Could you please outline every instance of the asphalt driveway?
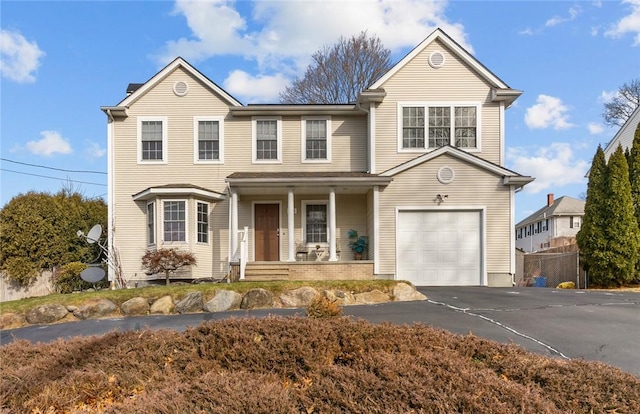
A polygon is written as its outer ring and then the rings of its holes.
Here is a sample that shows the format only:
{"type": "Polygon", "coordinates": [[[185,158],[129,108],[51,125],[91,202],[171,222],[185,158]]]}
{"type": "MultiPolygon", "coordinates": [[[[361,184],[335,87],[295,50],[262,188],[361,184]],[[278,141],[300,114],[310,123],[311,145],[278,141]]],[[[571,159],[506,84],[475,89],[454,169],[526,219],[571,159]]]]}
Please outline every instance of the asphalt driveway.
{"type": "MultiPolygon", "coordinates": [[[[349,306],[344,308],[344,314],[376,323],[387,322],[401,324],[423,323],[459,334],[471,334],[504,343],[515,343],[533,352],[557,358],[578,358],[603,362],[615,366],[640,377],[640,293],[628,292],[565,290],[538,288],[427,287],[418,289],[428,297],[428,301],[410,302],[397,302],[374,305],[349,306]]],[[[287,316],[305,313],[300,309],[263,309],[259,310],[162,316],[151,316],[92,320],[43,326],[34,326],[0,331],[0,344],[6,344],[15,339],[26,339],[33,342],[44,342],[81,335],[99,335],[113,330],[172,329],[181,331],[190,326],[196,326],[205,321],[233,317],[263,317],[269,315],[287,316]]]]}

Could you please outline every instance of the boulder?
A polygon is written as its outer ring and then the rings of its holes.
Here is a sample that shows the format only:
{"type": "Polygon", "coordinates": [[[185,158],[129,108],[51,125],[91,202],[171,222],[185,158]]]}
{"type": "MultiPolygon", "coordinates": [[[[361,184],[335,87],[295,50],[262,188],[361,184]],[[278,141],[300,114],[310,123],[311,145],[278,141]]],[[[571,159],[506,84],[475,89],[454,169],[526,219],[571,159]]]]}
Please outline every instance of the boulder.
{"type": "Polygon", "coordinates": [[[388,302],[390,300],[390,296],[378,290],[371,290],[373,291],[356,294],[354,295],[356,304],[372,304],[388,302]]]}
{"type": "Polygon", "coordinates": [[[65,306],[61,304],[46,304],[34,308],[28,311],[25,316],[28,323],[31,324],[43,324],[52,323],[58,321],[66,316],[69,312],[65,306]]]}
{"type": "Polygon", "coordinates": [[[81,306],[73,312],[73,315],[80,319],[91,319],[103,317],[109,315],[113,313],[117,310],[117,306],[111,301],[106,299],[92,299],[81,306]]]}
{"type": "Polygon", "coordinates": [[[170,295],[166,295],[154,301],[151,305],[150,310],[150,314],[169,314],[173,312],[174,306],[172,297],[170,295]]]}
{"type": "Polygon", "coordinates": [[[566,281],[568,282],[563,282],[557,285],[557,288],[560,289],[575,289],[575,283],[571,281],[566,281]]]}
{"type": "Polygon", "coordinates": [[[306,307],[310,305],[320,294],[317,290],[311,287],[302,287],[297,289],[291,290],[283,293],[279,296],[280,300],[284,306],[289,307],[306,307]]]}
{"type": "Polygon", "coordinates": [[[413,301],[426,300],[427,298],[425,295],[417,291],[415,287],[409,284],[405,283],[399,283],[395,285],[392,291],[393,299],[396,301],[413,301]]]}
{"type": "Polygon", "coordinates": [[[272,293],[264,289],[260,288],[254,288],[247,291],[242,300],[240,305],[241,309],[248,309],[269,307],[273,307],[273,297],[272,293]]]}
{"type": "Polygon", "coordinates": [[[352,305],[356,303],[355,297],[353,293],[340,290],[324,290],[323,294],[330,302],[334,302],[341,306],[352,305]]]}
{"type": "Polygon", "coordinates": [[[120,308],[122,314],[127,316],[140,315],[148,315],[150,307],[147,299],[142,297],[135,297],[123,303],[120,308]]]}
{"type": "Polygon", "coordinates": [[[219,312],[240,307],[242,299],[242,295],[234,291],[226,290],[218,290],[213,298],[204,305],[204,309],[208,312],[219,312]]]}
{"type": "Polygon", "coordinates": [[[14,313],[6,313],[1,315],[0,316],[0,329],[12,329],[21,327],[27,324],[27,322],[24,316],[14,313]]]}
{"type": "Polygon", "coordinates": [[[203,310],[203,301],[202,292],[197,291],[187,293],[175,306],[175,311],[181,314],[187,313],[200,312],[203,310]]]}

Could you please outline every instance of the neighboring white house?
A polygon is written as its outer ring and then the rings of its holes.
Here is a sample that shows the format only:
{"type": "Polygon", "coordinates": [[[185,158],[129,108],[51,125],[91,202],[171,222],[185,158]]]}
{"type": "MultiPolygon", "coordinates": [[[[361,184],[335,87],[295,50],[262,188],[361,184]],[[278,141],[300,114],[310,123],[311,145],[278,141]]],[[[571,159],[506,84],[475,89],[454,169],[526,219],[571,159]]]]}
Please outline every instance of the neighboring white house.
{"type": "Polygon", "coordinates": [[[640,123],[640,104],[629,118],[623,125],[606,147],[604,150],[606,160],[607,161],[620,144],[621,145],[623,150],[631,147],[635,134],[636,129],[640,123]]]}
{"type": "Polygon", "coordinates": [[[505,111],[523,92],[513,89],[438,28],[368,89],[361,92],[356,103],[334,105],[242,104],[182,58],[177,58],[143,84],[132,84],[121,103],[100,108],[107,116],[109,189],[109,244],[119,250],[125,279],[130,282],[157,278],[144,272],[140,259],[146,251],[166,247],[191,251],[199,262],[181,276],[188,278],[223,278],[239,260],[247,280],[262,278],[301,279],[385,278],[410,281],[416,285],[511,286],[515,270],[515,192],[534,179],[505,168],[505,111]],[[356,260],[349,248],[350,229],[370,240],[365,260],[356,260]]]}
{"type": "Polygon", "coordinates": [[[576,234],[580,229],[583,220],[585,201],[566,196],[555,199],[553,194],[547,194],[547,205],[537,211],[515,225],[516,247],[526,252],[533,252],[574,243],[576,234]]]}

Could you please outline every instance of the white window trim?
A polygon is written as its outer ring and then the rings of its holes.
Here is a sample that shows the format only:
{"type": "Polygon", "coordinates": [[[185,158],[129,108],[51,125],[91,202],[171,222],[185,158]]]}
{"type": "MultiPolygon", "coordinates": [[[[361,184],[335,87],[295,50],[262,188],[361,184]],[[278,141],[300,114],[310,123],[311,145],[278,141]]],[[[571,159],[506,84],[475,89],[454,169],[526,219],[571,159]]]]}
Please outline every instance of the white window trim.
{"type": "Polygon", "coordinates": [[[193,118],[193,136],[194,160],[194,164],[224,164],[224,118],[220,116],[197,116],[193,118]],[[213,121],[218,122],[219,132],[219,158],[216,160],[203,160],[199,159],[199,147],[198,143],[199,133],[199,121],[213,121]]]}
{"type": "Polygon", "coordinates": [[[332,163],[332,130],[331,117],[315,116],[303,116],[301,119],[301,163],[332,163]],[[327,159],[306,159],[306,131],[307,133],[306,122],[307,120],[322,120],[326,121],[326,128],[327,134],[326,138],[327,144],[327,159]]]}
{"type": "Polygon", "coordinates": [[[211,215],[210,203],[202,201],[196,200],[195,207],[195,243],[201,245],[209,245],[211,240],[211,226],[210,213],[211,215]],[[198,208],[199,204],[207,205],[207,242],[202,242],[198,240],[199,232],[198,226],[199,214],[198,208]]]}
{"type": "MultiPolygon", "coordinates": [[[[459,149],[469,152],[482,152],[482,132],[481,128],[482,122],[482,104],[478,102],[461,101],[457,102],[447,101],[408,101],[397,103],[397,153],[420,153],[431,152],[439,148],[428,148],[428,108],[431,107],[462,107],[476,107],[476,148],[455,147],[455,133],[451,133],[451,138],[450,145],[459,149]],[[423,107],[425,110],[425,147],[421,148],[403,148],[403,107],[423,107]]],[[[455,127],[455,111],[451,110],[452,124],[452,131],[455,127]]]]}
{"type": "Polygon", "coordinates": [[[275,117],[264,116],[266,117],[252,117],[252,164],[282,164],[282,117],[279,116],[275,117]],[[277,121],[277,160],[261,160],[257,159],[257,121],[277,121]]]}
{"type": "Polygon", "coordinates": [[[147,215],[146,228],[147,232],[146,235],[146,241],[148,246],[155,246],[157,243],[157,236],[158,238],[157,229],[157,205],[155,201],[156,200],[146,203],[146,217],[147,215]],[[153,242],[149,242],[149,219],[148,215],[149,211],[149,205],[153,205],[153,232],[154,236],[153,238],[153,242]]]}
{"type": "Polygon", "coordinates": [[[302,236],[304,239],[304,244],[308,247],[315,248],[317,244],[324,248],[329,248],[329,236],[330,232],[328,215],[329,215],[329,200],[301,200],[302,209],[301,224],[302,232],[302,236]],[[327,205],[327,242],[308,242],[306,239],[307,232],[306,229],[306,225],[307,205],[327,205]]]}
{"type": "Polygon", "coordinates": [[[189,244],[189,203],[187,199],[162,199],[161,202],[162,207],[162,211],[160,216],[161,220],[161,226],[162,245],[185,245],[189,244]],[[168,241],[164,240],[165,231],[164,227],[165,221],[164,216],[165,202],[185,202],[185,241],[168,241]]]}
{"type": "Polygon", "coordinates": [[[168,117],[146,116],[137,117],[137,164],[168,164],[168,117]],[[142,122],[146,121],[162,121],[162,160],[142,160],[142,122]]]}

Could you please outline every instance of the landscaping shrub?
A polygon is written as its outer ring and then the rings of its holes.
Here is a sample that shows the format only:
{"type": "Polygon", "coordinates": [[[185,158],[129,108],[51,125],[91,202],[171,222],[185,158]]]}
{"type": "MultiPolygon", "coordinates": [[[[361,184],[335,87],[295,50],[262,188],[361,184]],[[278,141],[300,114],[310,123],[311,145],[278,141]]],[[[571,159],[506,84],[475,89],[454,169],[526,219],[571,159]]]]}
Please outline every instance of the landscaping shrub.
{"type": "Polygon", "coordinates": [[[529,353],[513,345],[504,345],[472,336],[459,336],[418,324],[401,326],[386,324],[377,325],[345,318],[271,318],[262,319],[250,318],[212,321],[184,332],[143,330],[111,333],[101,337],[81,338],[36,345],[26,341],[17,341],[0,348],[0,413],[56,413],[60,412],[105,413],[231,413],[240,412],[263,413],[557,413],[640,413],[640,379],[613,367],[594,362],[557,360],[529,353]]]}
{"type": "Polygon", "coordinates": [[[103,288],[108,287],[108,282],[106,277],[102,280],[94,284],[84,281],[81,277],[81,272],[89,266],[81,262],[72,262],[62,266],[57,271],[52,279],[55,288],[58,293],[71,293],[75,291],[80,291],[92,288],[103,288]]]}
{"type": "Polygon", "coordinates": [[[315,298],[307,308],[307,312],[306,313],[309,318],[333,318],[338,317],[342,315],[342,309],[337,302],[329,300],[329,299],[322,295],[320,295],[315,298]]]}

